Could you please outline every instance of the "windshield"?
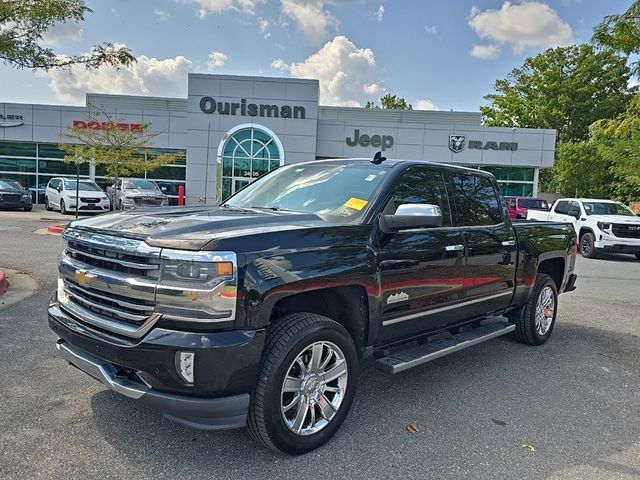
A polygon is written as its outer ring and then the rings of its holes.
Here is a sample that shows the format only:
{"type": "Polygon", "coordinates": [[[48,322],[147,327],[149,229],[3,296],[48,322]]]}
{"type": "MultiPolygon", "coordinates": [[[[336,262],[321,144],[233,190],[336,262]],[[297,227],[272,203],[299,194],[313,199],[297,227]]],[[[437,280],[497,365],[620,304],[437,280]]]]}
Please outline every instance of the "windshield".
{"type": "Polygon", "coordinates": [[[611,202],[583,202],[584,208],[587,215],[614,215],[635,216],[635,214],[625,206],[623,204],[611,202]]]}
{"type": "Polygon", "coordinates": [[[18,190],[22,190],[21,186],[18,182],[10,180],[0,180],[0,189],[18,190]]]}
{"type": "MultiPolygon", "coordinates": [[[[96,184],[91,182],[80,182],[78,190],[81,191],[101,191],[100,187],[96,184]]],[[[65,181],[65,190],[75,191],[77,182],[73,181],[65,181]]]]}
{"type": "Polygon", "coordinates": [[[545,210],[548,210],[549,208],[547,201],[539,199],[520,199],[519,204],[520,208],[545,210]]]}
{"type": "Polygon", "coordinates": [[[280,210],[286,210],[316,214],[326,220],[341,223],[355,223],[359,222],[369,201],[387,172],[379,167],[364,165],[313,164],[283,167],[252,183],[230,199],[223,206],[280,210]]]}
{"type": "Polygon", "coordinates": [[[138,189],[157,190],[158,188],[156,184],[152,181],[143,179],[133,179],[129,180],[123,180],[123,189],[138,189]]]}

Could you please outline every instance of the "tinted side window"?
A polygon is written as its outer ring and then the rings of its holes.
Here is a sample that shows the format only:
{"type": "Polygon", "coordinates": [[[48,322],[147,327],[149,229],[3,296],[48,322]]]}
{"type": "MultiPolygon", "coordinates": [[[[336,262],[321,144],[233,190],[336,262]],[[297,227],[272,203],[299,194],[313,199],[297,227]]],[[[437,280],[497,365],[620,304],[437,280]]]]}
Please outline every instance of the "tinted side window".
{"type": "Polygon", "coordinates": [[[568,213],[569,206],[569,202],[567,201],[559,201],[556,206],[555,208],[555,212],[557,213],[566,214],[568,213]]]}
{"type": "Polygon", "coordinates": [[[451,211],[443,177],[441,172],[422,167],[409,167],[402,175],[394,190],[392,198],[384,213],[387,214],[394,214],[398,206],[404,204],[427,204],[438,205],[442,212],[443,217],[442,226],[451,226],[451,211]]]}
{"type": "Polygon", "coordinates": [[[490,180],[481,176],[461,174],[453,174],[452,179],[454,193],[458,207],[459,217],[459,225],[467,226],[495,225],[503,222],[502,208],[497,196],[496,190],[490,180]]]}

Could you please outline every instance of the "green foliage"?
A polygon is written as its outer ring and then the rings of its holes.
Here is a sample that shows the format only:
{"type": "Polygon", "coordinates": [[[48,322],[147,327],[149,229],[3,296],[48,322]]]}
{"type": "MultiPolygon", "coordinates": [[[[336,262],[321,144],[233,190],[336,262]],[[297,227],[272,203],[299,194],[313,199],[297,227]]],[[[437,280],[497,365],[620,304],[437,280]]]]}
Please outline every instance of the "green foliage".
{"type": "Polygon", "coordinates": [[[137,176],[177,161],[179,157],[170,154],[152,155],[143,155],[150,149],[153,138],[159,134],[149,132],[150,123],[142,124],[139,129],[123,129],[118,126],[119,122],[106,113],[90,109],[86,123],[97,122],[101,125],[100,129],[70,127],[61,135],[69,142],[62,142],[59,146],[65,153],[64,161],[70,163],[84,163],[91,162],[97,166],[104,166],[107,176],[113,179],[123,176],[137,176]]]}
{"type": "Polygon", "coordinates": [[[390,94],[386,94],[386,95],[380,98],[380,106],[376,103],[368,101],[364,108],[398,109],[399,110],[413,110],[412,105],[406,102],[405,98],[390,94]]]}
{"type": "MultiPolygon", "coordinates": [[[[609,48],[627,55],[640,54],[640,0],[635,0],[625,13],[606,16],[600,24],[594,29],[593,42],[603,47],[609,48]]],[[[640,75],[640,62],[637,61],[632,64],[634,75],[640,75]]]]}
{"type": "Polygon", "coordinates": [[[605,198],[610,195],[613,178],[610,168],[612,164],[600,154],[596,145],[588,141],[580,142],[566,142],[558,145],[554,170],[553,186],[566,195],[580,197],[605,198]]]}
{"type": "Polygon", "coordinates": [[[527,58],[522,67],[512,70],[506,78],[497,80],[494,87],[496,92],[483,97],[491,103],[481,107],[484,124],[488,126],[543,128],[557,129],[559,142],[587,140],[589,125],[598,119],[613,118],[625,108],[629,96],[628,89],[629,69],[624,58],[610,50],[596,51],[593,46],[584,44],[550,49],[534,57],[527,58]]]}
{"type": "Polygon", "coordinates": [[[640,199],[640,96],[635,94],[626,111],[613,120],[601,120],[594,123],[591,128],[591,142],[603,159],[610,163],[612,172],[615,178],[613,189],[615,197],[623,200],[636,201],[640,199]]]}
{"type": "Polygon", "coordinates": [[[52,49],[42,45],[44,34],[56,24],[65,23],[77,23],[84,20],[84,15],[92,11],[85,6],[84,0],[0,0],[0,60],[13,67],[46,70],[78,64],[82,64],[89,68],[96,68],[102,65],[126,66],[136,61],[128,48],[110,43],[94,46],[89,54],[73,56],[59,56],[52,49]]]}

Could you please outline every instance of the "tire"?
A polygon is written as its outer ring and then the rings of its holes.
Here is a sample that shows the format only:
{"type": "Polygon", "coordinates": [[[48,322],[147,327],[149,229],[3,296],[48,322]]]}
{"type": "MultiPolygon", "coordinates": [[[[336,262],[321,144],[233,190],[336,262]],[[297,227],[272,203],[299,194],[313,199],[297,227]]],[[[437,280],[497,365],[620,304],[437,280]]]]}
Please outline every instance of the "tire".
{"type": "Polygon", "coordinates": [[[51,211],[53,209],[49,203],[48,198],[49,197],[45,197],[45,210],[47,211],[51,211]]]}
{"type": "Polygon", "coordinates": [[[64,201],[63,199],[60,199],[60,204],[59,202],[60,208],[60,213],[64,215],[68,213],[67,212],[64,201]]]}
{"type": "Polygon", "coordinates": [[[640,261],[640,254],[635,254],[635,258],[640,261]]]}
{"type": "Polygon", "coordinates": [[[580,239],[580,252],[583,257],[592,259],[597,257],[597,252],[594,244],[595,242],[595,237],[593,233],[589,232],[585,232],[580,239]]]}
{"type": "Polygon", "coordinates": [[[515,336],[518,341],[525,344],[537,346],[546,342],[550,337],[553,331],[555,325],[557,313],[558,300],[557,288],[553,279],[548,274],[538,274],[531,294],[521,314],[515,321],[515,336]],[[539,301],[544,302],[549,294],[552,301],[551,307],[552,311],[547,313],[541,322],[536,321],[539,301]],[[551,313],[550,318],[548,313],[551,313]]]}
{"type": "Polygon", "coordinates": [[[32,207],[33,209],[32,205],[30,205],[25,207],[24,206],[24,211],[27,212],[28,212],[32,211],[32,207]]]}
{"type": "Polygon", "coordinates": [[[273,450],[288,454],[301,454],[306,453],[322,445],[330,439],[340,427],[347,415],[355,394],[359,370],[359,361],[357,351],[350,334],[338,323],[324,316],[308,313],[297,313],[281,317],[268,332],[258,380],[252,395],[249,413],[248,426],[250,435],[258,442],[273,450]],[[298,382],[291,392],[283,392],[285,376],[301,378],[303,372],[298,359],[308,366],[312,365],[311,346],[319,346],[321,354],[317,357],[320,364],[316,371],[341,371],[341,376],[324,384],[322,375],[298,382]],[[305,412],[296,434],[296,420],[300,418],[299,411],[305,412]],[[285,403],[295,406],[283,413],[285,403]],[[307,408],[306,400],[318,402],[307,408]],[[322,405],[331,416],[323,415],[322,405]],[[325,393],[313,392],[315,386],[325,393]],[[338,407],[330,410],[328,402],[338,407]],[[306,388],[313,391],[305,396],[306,388]],[[339,367],[346,364],[346,369],[339,367]],[[295,403],[295,398],[301,399],[295,403]],[[314,419],[318,424],[312,424],[314,419]],[[327,365],[323,368],[325,360],[327,365]]]}

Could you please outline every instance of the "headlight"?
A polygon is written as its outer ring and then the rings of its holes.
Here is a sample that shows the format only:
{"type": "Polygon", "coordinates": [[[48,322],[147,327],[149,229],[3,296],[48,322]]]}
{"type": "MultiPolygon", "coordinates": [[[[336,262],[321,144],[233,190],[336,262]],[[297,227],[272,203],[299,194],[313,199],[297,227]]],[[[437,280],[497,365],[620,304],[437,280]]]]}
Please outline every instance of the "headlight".
{"type": "Polygon", "coordinates": [[[31,197],[32,196],[28,193],[23,193],[22,196],[23,199],[30,199],[31,197]]]}
{"type": "Polygon", "coordinates": [[[78,196],[74,194],[70,194],[67,196],[71,199],[76,199],[77,197],[78,196]]]}
{"type": "Polygon", "coordinates": [[[163,314],[166,319],[191,321],[198,322],[227,321],[235,319],[237,283],[237,258],[235,252],[198,252],[163,249],[161,256],[160,279],[158,284],[156,297],[157,305],[156,311],[163,314]]]}
{"type": "Polygon", "coordinates": [[[597,227],[601,230],[606,231],[604,230],[609,230],[611,227],[611,223],[597,222],[597,227]]]}

